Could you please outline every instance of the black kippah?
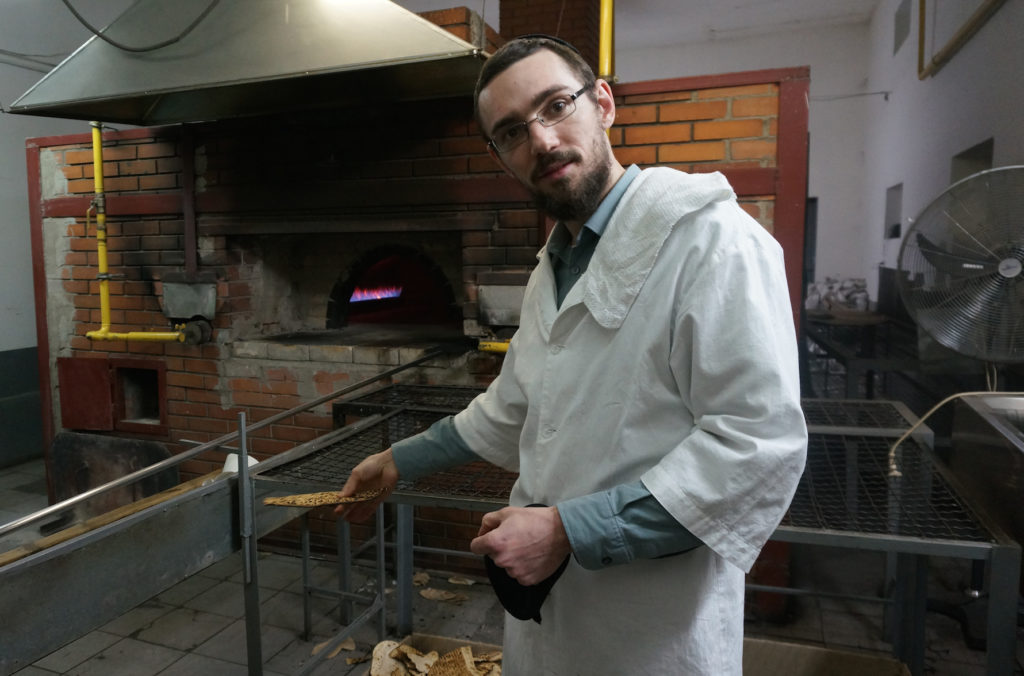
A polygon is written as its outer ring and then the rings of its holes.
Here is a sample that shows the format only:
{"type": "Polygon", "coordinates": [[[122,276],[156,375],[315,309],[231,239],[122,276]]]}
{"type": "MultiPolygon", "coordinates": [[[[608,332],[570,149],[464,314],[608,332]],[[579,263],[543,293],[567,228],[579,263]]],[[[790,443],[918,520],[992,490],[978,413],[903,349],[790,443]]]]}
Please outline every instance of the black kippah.
{"type": "Polygon", "coordinates": [[[514,37],[515,40],[524,39],[545,39],[559,44],[566,47],[576,53],[580,54],[579,50],[573,45],[567,41],[557,37],[540,33],[535,33],[531,34],[527,34],[514,37]]]}

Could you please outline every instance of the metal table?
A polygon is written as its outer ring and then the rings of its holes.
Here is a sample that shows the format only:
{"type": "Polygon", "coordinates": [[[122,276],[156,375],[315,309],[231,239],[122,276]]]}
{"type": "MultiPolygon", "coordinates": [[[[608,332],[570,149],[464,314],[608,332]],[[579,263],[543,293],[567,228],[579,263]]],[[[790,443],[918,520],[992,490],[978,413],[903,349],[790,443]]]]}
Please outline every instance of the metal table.
{"type": "MultiPolygon", "coordinates": [[[[76,509],[79,504],[112,490],[138,482],[206,452],[223,451],[242,455],[238,474],[213,473],[75,525],[5,554],[0,563],[0,617],[17,617],[18,631],[6,633],[0,651],[0,674],[12,673],[105,623],[195,573],[240,549],[245,548],[245,611],[258,619],[246,624],[249,673],[262,672],[258,614],[259,599],[255,551],[257,539],[302,515],[302,511],[294,508],[256,511],[256,486],[248,471],[246,435],[426,362],[451,356],[465,346],[441,346],[424,350],[405,363],[288,410],[275,413],[249,425],[240,414],[238,431],[199,443],[192,448],[1,526],[0,535],[28,528],[76,509]],[[62,622],[52,622],[56,612],[62,622]],[[238,441],[238,449],[226,445],[238,441]]],[[[362,619],[379,612],[379,631],[383,635],[384,591],[382,583],[362,619]]],[[[321,441],[299,447],[307,450],[321,441]]],[[[377,555],[383,561],[383,545],[377,555]]],[[[325,436],[337,438],[337,432],[325,436]]]]}
{"type": "MultiPolygon", "coordinates": [[[[261,463],[253,468],[256,490],[260,497],[292,493],[338,489],[361,460],[427,428],[438,419],[461,410],[482,390],[475,388],[405,385],[389,385],[360,397],[335,404],[335,416],[356,415],[363,419],[261,463]]],[[[395,522],[397,633],[403,635],[412,631],[412,580],[414,551],[443,551],[413,545],[413,508],[418,505],[447,507],[478,511],[491,511],[505,506],[516,475],[484,462],[474,462],[451,471],[437,473],[415,482],[400,482],[389,500],[396,508],[395,522]]],[[[347,598],[354,596],[348,588],[352,558],[348,524],[342,522],[339,527],[339,567],[343,590],[335,595],[347,598]]],[[[303,548],[304,570],[309,556],[307,532],[303,521],[303,548]]],[[[306,585],[304,598],[308,634],[309,598],[314,590],[306,585]]],[[[377,546],[381,548],[384,535],[380,528],[382,513],[378,512],[377,546]]],[[[308,511],[295,508],[296,516],[308,511]]],[[[327,590],[317,588],[316,593],[327,594],[327,590]]],[[[378,574],[378,581],[384,578],[382,569],[378,574]]]]}
{"type": "MultiPolygon", "coordinates": [[[[988,675],[1012,675],[1015,658],[1017,582],[1021,554],[1019,546],[991,524],[990,520],[966,501],[956,481],[932,455],[930,431],[925,428],[904,442],[890,458],[889,445],[917,419],[899,402],[840,400],[807,400],[803,403],[810,433],[807,465],[790,508],[771,539],[780,541],[882,551],[893,555],[896,580],[894,653],[920,675],[923,670],[928,555],[989,561],[993,591],[988,610],[988,675]]],[[[298,449],[261,464],[257,485],[278,485],[286,493],[295,485],[339,487],[359,460],[421,430],[443,416],[461,410],[477,392],[474,388],[440,388],[424,386],[395,385],[341,404],[349,412],[370,417],[337,432],[315,449],[298,449]]],[[[486,511],[504,507],[515,476],[486,463],[474,463],[411,483],[401,483],[389,500],[397,505],[396,535],[397,594],[399,634],[411,630],[412,506],[427,505],[486,511]]]]}
{"type": "MultiPolygon", "coordinates": [[[[810,433],[850,433],[898,437],[917,422],[918,418],[902,402],[871,399],[802,399],[801,406],[810,433]]],[[[932,434],[929,428],[922,426],[918,438],[932,446],[932,434]]]]}

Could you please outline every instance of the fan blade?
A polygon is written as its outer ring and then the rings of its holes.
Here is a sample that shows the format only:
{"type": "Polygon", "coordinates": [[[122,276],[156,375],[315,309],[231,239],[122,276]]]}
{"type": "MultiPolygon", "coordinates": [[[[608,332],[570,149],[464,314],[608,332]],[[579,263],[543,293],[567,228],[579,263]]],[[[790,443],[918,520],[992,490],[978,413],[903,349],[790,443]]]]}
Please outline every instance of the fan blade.
{"type": "Polygon", "coordinates": [[[981,272],[993,272],[998,264],[986,259],[956,255],[943,249],[929,240],[922,232],[917,230],[915,239],[918,247],[926,261],[939,271],[951,275],[974,274],[981,272]]]}

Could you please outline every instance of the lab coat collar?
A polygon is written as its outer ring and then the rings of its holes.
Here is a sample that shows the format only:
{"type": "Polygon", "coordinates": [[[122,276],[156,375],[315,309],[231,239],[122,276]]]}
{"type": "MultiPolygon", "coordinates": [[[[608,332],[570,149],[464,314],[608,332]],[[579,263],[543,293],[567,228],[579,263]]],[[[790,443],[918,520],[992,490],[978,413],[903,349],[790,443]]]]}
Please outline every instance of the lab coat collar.
{"type": "Polygon", "coordinates": [[[645,170],[633,181],[620,201],[580,283],[584,284],[583,302],[599,324],[609,330],[620,327],[648,276],[662,246],[674,227],[680,220],[712,203],[734,199],[735,195],[724,176],[718,172],[707,174],[688,174],[667,168],[660,167],[645,170]]]}

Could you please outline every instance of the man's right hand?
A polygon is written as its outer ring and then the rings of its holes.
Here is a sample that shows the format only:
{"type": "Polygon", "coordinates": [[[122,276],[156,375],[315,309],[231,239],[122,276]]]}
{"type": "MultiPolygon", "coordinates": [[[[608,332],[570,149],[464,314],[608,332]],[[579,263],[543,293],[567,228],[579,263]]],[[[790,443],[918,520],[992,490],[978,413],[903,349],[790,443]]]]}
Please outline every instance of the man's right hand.
{"type": "Polygon", "coordinates": [[[373,515],[378,505],[394,491],[398,480],[398,472],[392,457],[392,452],[390,448],[382,452],[367,457],[355,467],[340,493],[343,498],[362,492],[384,488],[383,494],[371,501],[342,504],[335,509],[335,513],[347,521],[363,522],[373,515]]]}

